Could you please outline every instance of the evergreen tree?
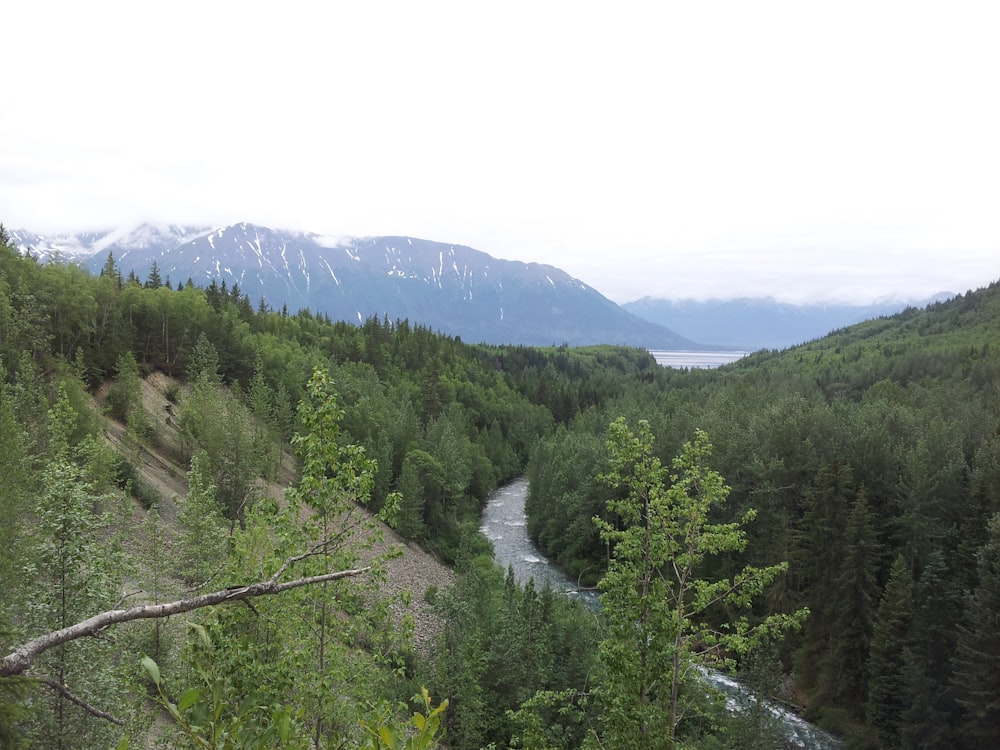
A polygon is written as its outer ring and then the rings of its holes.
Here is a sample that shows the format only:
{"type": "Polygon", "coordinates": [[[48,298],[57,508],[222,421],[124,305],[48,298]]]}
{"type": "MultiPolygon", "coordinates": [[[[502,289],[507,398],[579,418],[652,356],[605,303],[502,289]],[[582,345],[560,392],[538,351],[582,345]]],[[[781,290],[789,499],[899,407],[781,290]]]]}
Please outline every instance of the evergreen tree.
{"type": "Polygon", "coordinates": [[[123,283],[121,272],[114,259],[112,251],[109,250],[108,256],[99,276],[105,277],[115,282],[117,288],[121,289],[123,283]]]}
{"type": "MultiPolygon", "coordinates": [[[[119,549],[109,536],[110,516],[105,508],[114,498],[100,493],[92,475],[99,467],[88,464],[87,455],[96,456],[97,445],[87,442],[72,447],[70,440],[76,418],[64,386],[48,415],[51,457],[41,474],[32,528],[26,540],[33,550],[22,573],[32,589],[23,603],[27,633],[38,634],[68,626],[94,613],[111,607],[117,598],[126,569],[119,549]]],[[[79,699],[91,705],[114,703],[119,695],[115,660],[106,641],[88,639],[57,646],[35,661],[35,671],[62,689],[36,688],[29,696],[28,731],[36,745],[59,750],[92,746],[107,746],[118,730],[115,726],[86,712],[78,704],[79,699]]]]}
{"type": "Polygon", "coordinates": [[[955,683],[958,690],[958,700],[965,713],[961,723],[963,736],[970,748],[1000,747],[1000,513],[989,520],[987,540],[977,555],[978,584],[966,597],[964,618],[959,630],[958,648],[955,660],[955,683]]]}
{"type": "Polygon", "coordinates": [[[841,571],[848,509],[853,497],[851,466],[839,461],[823,461],[805,495],[803,516],[796,534],[795,574],[801,576],[806,604],[812,614],[806,623],[802,646],[796,655],[796,673],[804,686],[813,692],[810,705],[814,713],[833,700],[829,693],[838,678],[830,672],[837,667],[832,651],[834,622],[839,601],[829,593],[837,588],[836,578],[841,571]]]}
{"type": "Polygon", "coordinates": [[[905,683],[903,674],[906,653],[913,645],[910,629],[914,611],[913,596],[913,583],[908,562],[903,556],[898,556],[893,564],[878,609],[872,638],[869,665],[869,689],[867,707],[867,719],[875,728],[884,746],[888,748],[900,747],[900,735],[903,713],[906,708],[905,683]]]}
{"type": "Polygon", "coordinates": [[[977,555],[987,539],[989,525],[987,521],[1000,510],[1000,435],[993,434],[985,437],[976,450],[971,471],[971,482],[968,512],[960,525],[959,541],[954,565],[958,579],[955,586],[959,590],[971,590],[977,582],[977,555]]]}
{"type": "Polygon", "coordinates": [[[222,516],[211,479],[208,454],[201,450],[192,457],[188,478],[189,488],[188,495],[178,502],[179,507],[177,519],[179,530],[177,559],[177,571],[187,586],[200,588],[209,584],[220,572],[227,553],[227,537],[225,520],[222,516]]]}
{"type": "Polygon", "coordinates": [[[944,747],[954,747],[957,743],[954,730],[958,709],[952,684],[952,660],[956,651],[958,623],[962,610],[960,592],[940,550],[935,550],[921,573],[914,590],[915,613],[911,626],[913,646],[905,651],[903,675],[905,708],[901,716],[900,739],[903,750],[933,750],[944,747]]]}
{"type": "Polygon", "coordinates": [[[398,489],[401,496],[400,506],[396,521],[396,530],[406,538],[420,541],[425,538],[427,530],[424,520],[424,512],[425,504],[423,484],[419,475],[417,465],[411,452],[404,461],[402,471],[399,478],[398,489]]]}
{"type": "Polygon", "coordinates": [[[163,285],[157,262],[154,260],[151,266],[151,268],[144,286],[144,288],[155,290],[161,288],[163,285]]]}
{"type": "Polygon", "coordinates": [[[867,494],[863,488],[858,494],[847,521],[843,559],[838,567],[832,598],[837,604],[833,612],[831,660],[824,670],[823,679],[826,683],[821,692],[830,696],[838,705],[848,707],[856,717],[862,717],[865,709],[868,683],[867,664],[880,591],[877,578],[881,564],[881,552],[876,533],[874,516],[867,500],[867,494]]]}
{"type": "Polygon", "coordinates": [[[148,438],[150,430],[149,422],[142,403],[142,379],[132,351],[126,351],[119,356],[116,367],[117,375],[107,394],[106,404],[111,416],[126,424],[136,441],[141,443],[148,438]]]}
{"type": "Polygon", "coordinates": [[[247,510],[257,499],[259,494],[258,479],[268,470],[267,451],[267,432],[234,391],[222,388],[218,369],[218,354],[202,333],[191,357],[191,368],[195,375],[194,385],[179,414],[183,444],[191,458],[201,449],[207,454],[216,496],[223,514],[229,520],[244,525],[247,510]]]}

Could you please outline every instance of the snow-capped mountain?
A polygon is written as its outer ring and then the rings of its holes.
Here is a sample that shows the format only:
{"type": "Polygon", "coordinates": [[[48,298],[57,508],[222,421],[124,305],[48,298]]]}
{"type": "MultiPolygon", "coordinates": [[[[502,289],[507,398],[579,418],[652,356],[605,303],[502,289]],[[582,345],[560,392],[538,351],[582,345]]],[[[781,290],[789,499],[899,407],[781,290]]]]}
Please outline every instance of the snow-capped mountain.
{"type": "Polygon", "coordinates": [[[91,233],[48,235],[39,235],[23,230],[8,230],[12,243],[23,253],[28,253],[40,262],[44,263],[54,260],[61,260],[65,262],[73,262],[86,261],[93,252],[93,244],[102,237],[103,233],[91,233]]]}
{"type": "Polygon", "coordinates": [[[59,259],[69,262],[81,262],[89,266],[96,255],[102,254],[103,259],[110,250],[117,260],[133,251],[150,251],[161,250],[165,252],[193,238],[211,232],[210,227],[188,227],[144,223],[117,228],[111,231],[53,235],[40,235],[21,230],[9,231],[15,246],[25,253],[29,253],[41,262],[59,259]]]}
{"type": "Polygon", "coordinates": [[[592,288],[553,266],[500,260],[472,248],[408,237],[338,238],[269,228],[246,223],[213,230],[195,227],[144,225],[120,231],[53,238],[11,232],[16,244],[44,260],[52,247],[79,248],[77,253],[61,252],[61,257],[85,263],[96,274],[112,255],[122,275],[133,273],[145,280],[155,263],[160,277],[175,286],[191,281],[206,287],[214,280],[230,289],[236,284],[256,308],[261,299],[272,309],[294,313],[303,308],[334,319],[359,322],[373,316],[403,319],[473,342],[541,345],[610,343],[655,348],[697,348],[696,344],[659,325],[630,314],[592,288]]]}

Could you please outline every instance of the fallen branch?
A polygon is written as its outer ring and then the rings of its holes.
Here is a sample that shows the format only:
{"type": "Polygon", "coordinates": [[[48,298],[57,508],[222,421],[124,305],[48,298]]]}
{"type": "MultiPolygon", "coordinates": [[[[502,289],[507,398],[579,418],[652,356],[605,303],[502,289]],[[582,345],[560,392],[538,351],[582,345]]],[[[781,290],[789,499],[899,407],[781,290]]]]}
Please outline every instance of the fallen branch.
{"type": "MultiPolygon", "coordinates": [[[[135,620],[162,618],[232,601],[248,601],[256,597],[278,594],[296,588],[356,576],[369,571],[370,567],[364,567],[297,579],[281,583],[276,580],[277,576],[268,580],[241,587],[230,588],[198,596],[161,604],[135,606],[127,609],[116,609],[103,612],[73,625],[42,635],[28,641],[3,658],[0,664],[0,677],[24,674],[31,666],[37,656],[49,649],[86,636],[93,636],[110,626],[135,620]]],[[[287,569],[285,564],[279,573],[287,569]]]]}

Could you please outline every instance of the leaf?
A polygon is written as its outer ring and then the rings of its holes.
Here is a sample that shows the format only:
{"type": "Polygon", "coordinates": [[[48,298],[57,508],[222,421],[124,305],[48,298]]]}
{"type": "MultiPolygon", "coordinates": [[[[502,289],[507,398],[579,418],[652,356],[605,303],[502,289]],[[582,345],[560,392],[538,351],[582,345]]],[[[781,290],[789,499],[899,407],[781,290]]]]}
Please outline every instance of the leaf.
{"type": "Polygon", "coordinates": [[[156,686],[159,687],[161,682],[161,678],[159,668],[155,661],[147,656],[141,658],[140,663],[156,686]]]}
{"type": "Polygon", "coordinates": [[[201,692],[199,688],[195,687],[187,690],[181,697],[177,705],[177,710],[182,713],[186,711],[198,701],[201,696],[201,692]]]}
{"type": "Polygon", "coordinates": [[[412,721],[417,730],[421,732],[425,731],[426,723],[426,719],[424,715],[420,713],[414,713],[413,716],[412,721]]]}
{"type": "Polygon", "coordinates": [[[291,736],[291,719],[290,714],[287,708],[283,708],[277,723],[279,739],[283,743],[288,742],[291,736]]]}
{"type": "Polygon", "coordinates": [[[207,649],[211,649],[211,640],[205,627],[197,623],[189,623],[189,627],[196,632],[203,646],[207,649]]]}
{"type": "Polygon", "coordinates": [[[382,726],[378,728],[379,739],[385,744],[387,748],[395,748],[399,746],[397,735],[391,727],[386,726],[382,726]]]}

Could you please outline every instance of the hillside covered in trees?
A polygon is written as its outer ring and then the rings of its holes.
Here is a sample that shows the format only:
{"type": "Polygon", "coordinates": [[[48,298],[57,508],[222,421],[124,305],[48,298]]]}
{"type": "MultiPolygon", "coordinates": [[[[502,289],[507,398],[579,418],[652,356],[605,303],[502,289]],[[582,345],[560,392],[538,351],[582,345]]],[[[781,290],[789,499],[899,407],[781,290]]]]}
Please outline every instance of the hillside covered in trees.
{"type": "Polygon", "coordinates": [[[998,612],[1000,528],[1000,288],[996,285],[941,304],[862,324],[783,352],[764,351],[716,371],[666,371],[642,350],[606,347],[541,349],[468,344],[407,321],[369,320],[360,327],[252,304],[238,288],[171,286],[158,277],[123,278],[111,256],[101,273],[21,257],[5,244],[0,250],[0,536],[0,653],[102,613],[219,595],[218,604],[104,627],[32,654],[30,665],[0,675],[0,747],[252,747],[535,747],[772,747],[781,742],[766,711],[733,713],[697,680],[696,662],[736,670],[744,683],[794,705],[859,748],[980,748],[1000,744],[998,612]],[[601,588],[614,613],[598,616],[547,589],[520,586],[493,566],[489,542],[477,533],[481,509],[493,487],[526,471],[530,480],[528,531],[573,578],[601,588]],[[427,648],[415,648],[411,623],[379,589],[388,562],[379,519],[457,570],[453,587],[411,591],[439,614],[441,626],[427,648]],[[168,452],[186,472],[182,496],[165,498],[138,470],[144,454],[168,452]],[[141,389],[153,373],[167,379],[160,411],[142,408],[141,389]]]}
{"type": "Polygon", "coordinates": [[[752,507],[757,512],[744,557],[718,562],[724,572],[732,565],[790,562],[789,572],[767,596],[772,610],[790,612],[805,605],[811,613],[801,634],[780,646],[781,663],[793,675],[810,718],[852,739],[852,746],[891,748],[990,747],[1000,745],[1000,700],[995,677],[1000,672],[998,547],[1000,535],[1000,284],[944,302],[853,326],[811,343],[783,351],[762,351],[716,371],[676,372],[632,387],[543,438],[530,461],[529,531],[543,549],[573,575],[593,582],[601,575],[608,549],[587,519],[604,511],[607,492],[589,467],[604,463],[607,425],[618,416],[649,421],[662,457],[670,457],[696,428],[707,431],[716,450],[712,462],[731,488],[723,518],[732,518],[752,507]]]}

